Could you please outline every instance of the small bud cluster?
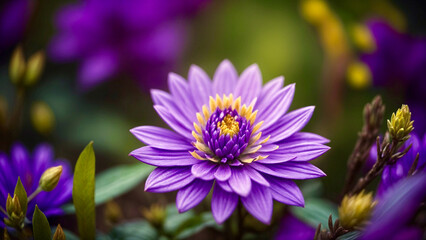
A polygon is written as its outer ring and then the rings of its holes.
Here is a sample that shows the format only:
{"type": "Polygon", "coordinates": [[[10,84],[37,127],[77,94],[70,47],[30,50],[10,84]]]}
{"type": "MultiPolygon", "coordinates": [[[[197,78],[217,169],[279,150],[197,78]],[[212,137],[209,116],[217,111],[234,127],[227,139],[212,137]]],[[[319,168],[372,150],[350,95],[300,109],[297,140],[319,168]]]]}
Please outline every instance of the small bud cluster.
{"type": "Polygon", "coordinates": [[[387,121],[388,130],[390,135],[392,139],[399,142],[404,141],[410,138],[410,134],[413,129],[414,129],[413,124],[414,121],[411,121],[411,113],[408,106],[403,104],[401,108],[397,110],[396,115],[394,112],[391,117],[391,118],[392,119],[387,121]]]}
{"type": "Polygon", "coordinates": [[[346,229],[351,229],[362,226],[365,222],[365,221],[369,219],[372,211],[376,204],[373,198],[372,192],[365,194],[363,190],[358,194],[351,196],[346,195],[343,199],[340,206],[338,210],[339,212],[339,218],[342,226],[346,229]]]}
{"type": "Polygon", "coordinates": [[[30,86],[34,85],[39,79],[42,73],[44,66],[45,59],[45,55],[43,51],[40,51],[34,54],[29,58],[26,63],[22,47],[19,47],[15,49],[10,62],[9,72],[12,83],[19,85],[30,86]]]}
{"type": "Polygon", "coordinates": [[[4,221],[8,226],[15,227],[21,227],[24,222],[25,218],[25,214],[22,209],[18,196],[15,193],[13,198],[12,198],[9,193],[7,198],[6,205],[6,210],[9,216],[9,218],[5,218],[4,221]]]}

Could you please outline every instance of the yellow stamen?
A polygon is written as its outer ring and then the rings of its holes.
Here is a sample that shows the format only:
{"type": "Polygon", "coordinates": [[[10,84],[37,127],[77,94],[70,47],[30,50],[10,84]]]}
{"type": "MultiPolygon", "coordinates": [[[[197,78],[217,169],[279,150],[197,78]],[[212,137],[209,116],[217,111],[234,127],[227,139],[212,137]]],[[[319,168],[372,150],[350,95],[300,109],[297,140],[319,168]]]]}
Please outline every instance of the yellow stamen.
{"type": "Polygon", "coordinates": [[[226,135],[229,134],[231,138],[232,137],[237,134],[239,133],[239,122],[235,121],[235,120],[232,116],[228,114],[221,122],[218,122],[217,126],[220,130],[220,134],[222,135],[226,135]]]}
{"type": "Polygon", "coordinates": [[[199,160],[207,160],[207,159],[202,157],[194,151],[193,152],[189,152],[193,157],[199,160]]]}

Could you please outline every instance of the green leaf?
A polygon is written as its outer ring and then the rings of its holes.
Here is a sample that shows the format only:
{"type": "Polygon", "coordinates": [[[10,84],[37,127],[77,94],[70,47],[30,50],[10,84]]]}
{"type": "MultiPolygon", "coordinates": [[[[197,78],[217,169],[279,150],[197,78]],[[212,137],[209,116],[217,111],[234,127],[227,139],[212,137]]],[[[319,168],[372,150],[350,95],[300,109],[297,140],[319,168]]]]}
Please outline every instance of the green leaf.
{"type": "Polygon", "coordinates": [[[32,225],[33,223],[33,232],[34,240],[48,240],[52,239],[51,231],[49,223],[46,217],[43,213],[38,207],[36,204],[35,210],[33,216],[32,225]]]}
{"type": "Polygon", "coordinates": [[[152,227],[149,223],[143,220],[142,221],[130,222],[120,225],[112,229],[109,235],[110,235],[111,239],[118,240],[137,240],[141,239],[148,240],[157,240],[159,236],[156,229],[152,227]]]}
{"type": "Polygon", "coordinates": [[[165,232],[169,234],[174,236],[179,229],[182,224],[194,217],[194,211],[190,210],[184,213],[179,213],[175,205],[171,204],[167,206],[166,211],[166,217],[163,228],[165,232]]]}
{"type": "Polygon", "coordinates": [[[333,203],[326,200],[318,199],[315,198],[305,199],[305,208],[295,207],[290,208],[292,213],[299,219],[315,228],[321,223],[322,227],[328,227],[328,218],[331,213],[334,222],[338,217],[337,206],[333,203]]]}
{"type": "Polygon", "coordinates": [[[217,229],[221,228],[215,221],[211,213],[210,212],[206,212],[199,215],[197,215],[182,224],[179,229],[176,237],[179,239],[185,239],[199,232],[205,228],[208,227],[213,227],[217,229]]]}
{"type": "Polygon", "coordinates": [[[77,161],[75,168],[73,184],[73,200],[76,211],[77,220],[79,232],[81,239],[86,240],[91,240],[95,239],[95,204],[94,200],[95,184],[95,157],[93,149],[93,142],[90,142],[85,148],[80,155],[77,161]]]}
{"type": "MultiPolygon", "coordinates": [[[[95,203],[97,205],[107,202],[109,200],[119,196],[131,190],[142,181],[146,179],[149,174],[155,167],[145,164],[139,163],[128,165],[122,165],[115,167],[109,169],[101,173],[96,176],[95,203]]],[[[72,204],[68,204],[63,207],[64,211],[68,213],[74,213],[75,209],[72,204]]]]}
{"type": "Polygon", "coordinates": [[[27,210],[28,200],[26,191],[20,179],[20,177],[18,177],[18,180],[15,187],[14,194],[16,194],[18,196],[20,205],[22,210],[25,216],[27,212],[27,210]]]}

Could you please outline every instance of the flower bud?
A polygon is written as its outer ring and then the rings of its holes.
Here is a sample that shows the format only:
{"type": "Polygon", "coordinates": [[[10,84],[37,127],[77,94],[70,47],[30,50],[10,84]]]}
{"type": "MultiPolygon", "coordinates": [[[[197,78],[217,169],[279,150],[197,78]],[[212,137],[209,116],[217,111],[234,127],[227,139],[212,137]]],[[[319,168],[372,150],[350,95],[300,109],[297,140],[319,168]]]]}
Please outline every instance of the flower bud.
{"type": "Polygon", "coordinates": [[[9,72],[9,73],[12,83],[16,84],[20,83],[25,73],[25,71],[26,65],[22,47],[20,46],[14,50],[10,61],[9,72]]]}
{"type": "Polygon", "coordinates": [[[372,192],[365,194],[363,189],[363,191],[356,195],[352,196],[345,195],[338,210],[339,214],[339,219],[342,226],[346,229],[353,229],[356,227],[360,227],[363,223],[371,217],[371,213],[377,202],[373,201],[372,192]]]}
{"type": "Polygon", "coordinates": [[[56,229],[53,237],[52,240],[66,240],[65,234],[60,224],[59,223],[56,229]]]}
{"type": "Polygon", "coordinates": [[[371,74],[369,68],[364,64],[360,62],[354,62],[349,65],[347,71],[347,78],[349,83],[353,88],[358,89],[363,89],[367,87],[371,84],[371,74]]]}
{"type": "Polygon", "coordinates": [[[305,20],[314,25],[320,24],[323,22],[331,15],[330,10],[327,4],[322,0],[305,0],[301,2],[301,13],[305,20]]]}
{"type": "Polygon", "coordinates": [[[36,83],[39,79],[42,73],[44,67],[45,59],[45,55],[43,51],[39,51],[31,56],[28,61],[25,75],[24,79],[24,83],[26,86],[30,86],[36,83]]]}
{"type": "Polygon", "coordinates": [[[46,170],[42,175],[39,182],[39,187],[44,191],[52,191],[57,185],[60,179],[60,177],[62,173],[63,167],[61,166],[55,166],[57,167],[52,167],[46,170]]]}
{"type": "Polygon", "coordinates": [[[413,124],[414,121],[411,121],[411,113],[408,106],[406,105],[402,105],[402,107],[397,110],[396,114],[392,113],[391,120],[387,120],[387,125],[389,133],[393,140],[401,142],[406,140],[410,138],[410,132],[414,129],[413,124]]]}
{"type": "Polygon", "coordinates": [[[166,212],[164,207],[162,205],[158,204],[152,204],[149,209],[144,209],[142,210],[142,214],[146,219],[149,223],[150,222],[153,226],[158,227],[162,226],[166,216],[166,212]]]}
{"type": "Polygon", "coordinates": [[[353,41],[357,48],[359,48],[361,51],[369,53],[375,50],[376,47],[375,42],[371,33],[369,29],[364,25],[360,24],[357,24],[351,27],[351,33],[353,41]]]}
{"type": "Polygon", "coordinates": [[[23,224],[25,217],[24,213],[22,210],[19,200],[18,195],[17,197],[16,193],[12,199],[9,193],[7,198],[6,205],[6,210],[9,216],[9,219],[4,219],[6,224],[12,227],[19,227],[23,224]]]}
{"type": "Polygon", "coordinates": [[[31,107],[31,121],[34,128],[40,133],[44,135],[48,135],[53,130],[55,123],[55,119],[53,111],[51,109],[46,103],[42,102],[35,102],[31,107]]]}

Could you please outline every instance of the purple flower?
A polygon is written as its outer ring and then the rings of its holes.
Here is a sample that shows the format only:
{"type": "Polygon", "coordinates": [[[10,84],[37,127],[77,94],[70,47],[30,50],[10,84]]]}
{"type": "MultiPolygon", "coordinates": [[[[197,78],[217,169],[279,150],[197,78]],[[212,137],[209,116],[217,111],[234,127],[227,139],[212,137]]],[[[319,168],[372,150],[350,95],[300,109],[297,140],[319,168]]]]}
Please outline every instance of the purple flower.
{"type": "MultiPolygon", "coordinates": [[[[383,20],[370,20],[367,24],[374,38],[376,49],[370,53],[366,53],[361,56],[361,60],[368,66],[372,74],[372,79],[375,86],[385,87],[397,94],[401,94],[406,99],[406,103],[410,106],[415,122],[422,123],[426,122],[426,98],[423,97],[426,90],[426,38],[415,37],[399,32],[383,20]]],[[[420,124],[415,126],[418,133],[422,134],[426,132],[426,126],[420,124]]]]}
{"type": "Polygon", "coordinates": [[[179,211],[184,212],[194,207],[204,199],[213,187],[213,192],[211,204],[213,216],[218,223],[224,222],[232,213],[240,200],[245,207],[251,214],[264,223],[270,223],[274,200],[291,205],[304,206],[304,200],[301,192],[292,179],[308,179],[326,176],[321,170],[308,162],[323,154],[330,148],[324,145],[328,140],[318,135],[299,131],[310,121],[314,107],[306,107],[287,113],[293,98],[295,87],[294,83],[283,88],[284,77],[277,77],[262,87],[262,78],[260,70],[256,64],[249,67],[239,76],[231,63],[225,59],[218,67],[212,81],[202,69],[194,65],[189,70],[188,81],[176,74],[170,72],[168,81],[171,94],[160,90],[151,90],[155,109],[162,119],[171,127],[173,131],[153,126],[143,126],[134,128],[130,131],[147,146],[134,150],[130,155],[147,164],[158,166],[150,175],[146,181],[145,190],[153,192],[166,192],[178,190],[176,204],[179,211]]]}
{"type": "MultiPolygon", "coordinates": [[[[62,175],[56,188],[49,192],[41,192],[28,204],[27,217],[31,221],[36,203],[42,212],[48,217],[63,214],[62,205],[70,200],[72,195],[72,170],[67,161],[63,160],[58,160],[54,161],[54,153],[52,147],[47,144],[41,144],[36,147],[32,155],[20,144],[16,144],[12,147],[10,157],[3,153],[0,153],[0,205],[5,208],[8,193],[13,196],[15,186],[19,176],[28,196],[34,192],[38,187],[40,178],[44,171],[51,167],[62,165],[63,168],[62,175]]],[[[2,220],[5,216],[0,210],[0,216],[2,220]]],[[[0,225],[4,225],[0,220],[0,225]]]]}
{"type": "Polygon", "coordinates": [[[89,88],[119,74],[126,74],[138,80],[144,87],[161,86],[168,72],[183,49],[185,32],[183,19],[204,4],[207,0],[187,0],[183,1],[165,0],[127,0],[123,1],[115,0],[89,0],[67,6],[58,13],[56,19],[56,25],[59,30],[59,34],[53,38],[50,48],[50,56],[57,61],[80,61],[78,77],[81,88],[89,88]]]}
{"type": "Polygon", "coordinates": [[[282,218],[278,232],[275,237],[276,240],[296,239],[299,240],[310,240],[314,239],[316,229],[305,223],[301,221],[295,217],[289,214],[287,214],[282,218]]]}
{"type": "MultiPolygon", "coordinates": [[[[378,187],[377,192],[377,196],[379,199],[394,185],[401,180],[407,177],[409,171],[416,157],[417,153],[419,153],[419,160],[416,168],[424,170],[426,165],[426,133],[423,138],[424,139],[420,139],[415,133],[411,133],[411,137],[405,143],[403,147],[402,145],[401,151],[406,148],[412,143],[410,150],[403,157],[399,159],[393,164],[387,165],[384,169],[381,177],[381,181],[378,187]]],[[[371,148],[369,160],[367,160],[367,164],[372,166],[377,158],[377,149],[375,145],[371,148]]]]}
{"type": "Polygon", "coordinates": [[[29,0],[7,0],[0,4],[0,50],[4,50],[18,43],[22,38],[31,13],[31,4],[29,0]]]}
{"type": "Polygon", "coordinates": [[[394,240],[411,239],[422,239],[423,232],[420,227],[410,224],[410,220],[412,220],[416,213],[422,202],[426,200],[426,191],[424,191],[424,184],[426,180],[426,173],[422,172],[404,179],[395,184],[394,187],[388,190],[379,201],[366,228],[362,232],[361,239],[365,240],[376,239],[390,239],[394,240]]]}

